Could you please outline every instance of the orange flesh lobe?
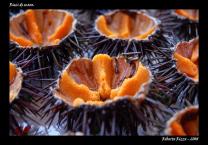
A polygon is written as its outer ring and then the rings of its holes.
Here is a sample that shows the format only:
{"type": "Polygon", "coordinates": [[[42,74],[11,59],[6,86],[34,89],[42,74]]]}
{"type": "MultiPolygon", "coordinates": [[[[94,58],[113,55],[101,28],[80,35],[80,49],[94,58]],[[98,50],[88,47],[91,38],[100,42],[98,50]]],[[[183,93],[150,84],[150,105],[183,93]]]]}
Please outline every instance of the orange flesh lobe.
{"type": "Polygon", "coordinates": [[[137,38],[135,39],[141,40],[147,38],[149,34],[151,34],[155,31],[155,27],[150,28],[146,33],[145,33],[135,37],[137,38]]]}
{"type": "Polygon", "coordinates": [[[119,36],[117,37],[126,38],[129,36],[130,19],[129,16],[125,14],[121,13],[117,13],[117,21],[120,21],[119,26],[120,24],[118,32],[114,32],[119,34],[116,34],[119,36]]]}
{"type": "Polygon", "coordinates": [[[31,41],[24,38],[25,37],[18,36],[20,37],[16,36],[10,32],[10,39],[16,42],[20,45],[25,47],[30,46],[34,45],[33,44],[33,42],[31,42],[31,41]]]}
{"type": "Polygon", "coordinates": [[[131,78],[125,79],[122,85],[118,88],[114,90],[114,88],[111,93],[111,98],[113,98],[117,96],[123,96],[127,95],[130,96],[134,96],[136,93],[140,88],[143,83],[148,81],[150,75],[148,71],[144,66],[140,65],[140,66],[137,71],[135,75],[131,78]]]}
{"type": "Polygon", "coordinates": [[[9,62],[9,72],[10,76],[9,74],[9,80],[10,84],[13,82],[17,74],[17,72],[16,67],[13,63],[9,62]]]}
{"type": "Polygon", "coordinates": [[[111,87],[111,83],[113,74],[112,65],[112,59],[107,55],[97,55],[93,58],[92,63],[93,61],[93,71],[96,81],[97,82],[99,86],[98,91],[101,97],[102,98],[104,99],[110,96],[111,87]]]}
{"type": "Polygon", "coordinates": [[[62,11],[52,10],[27,10],[27,11],[10,20],[10,40],[14,41],[19,44],[19,45],[24,47],[39,46],[44,46],[57,45],[63,38],[69,34],[73,24],[74,19],[73,16],[67,13],[62,11]]]}
{"type": "MultiPolygon", "coordinates": [[[[115,75],[115,69],[113,63],[113,59],[109,56],[104,54],[100,54],[93,57],[92,61],[88,60],[81,59],[73,61],[66,70],[64,70],[59,81],[59,86],[58,91],[64,98],[69,104],[73,104],[75,106],[86,103],[87,104],[103,105],[105,100],[112,99],[117,97],[126,96],[134,96],[140,89],[142,84],[147,83],[150,77],[149,71],[145,67],[140,64],[134,75],[131,77],[128,75],[129,78],[124,79],[120,86],[115,85],[116,81],[115,82],[114,76],[122,80],[122,77],[115,75]],[[78,66],[77,68],[74,64],[75,62],[78,66]],[[80,64],[79,61],[83,63],[84,64],[80,64]]],[[[126,73],[121,70],[123,73],[119,75],[123,75],[126,73]]],[[[121,65],[120,67],[122,67],[122,63],[121,65]]],[[[131,70],[129,65],[129,69],[131,70]]]]}
{"type": "Polygon", "coordinates": [[[77,98],[81,98],[85,101],[90,100],[99,100],[99,96],[97,92],[92,91],[86,86],[82,84],[77,84],[68,74],[66,70],[63,71],[65,72],[63,72],[59,83],[60,87],[60,91],[62,92],[64,96],[66,96],[67,101],[72,102],[77,98]]]}
{"type": "Polygon", "coordinates": [[[116,12],[112,14],[107,16],[101,15],[103,16],[98,17],[96,24],[98,31],[100,31],[100,32],[108,37],[113,38],[117,38],[126,39],[133,38],[139,40],[146,39],[149,35],[153,34],[156,28],[156,23],[152,19],[147,16],[143,14],[132,13],[137,15],[137,17],[133,17],[123,12],[116,12]]]}
{"type": "Polygon", "coordinates": [[[9,93],[9,99],[10,103],[17,97],[22,87],[22,83],[23,79],[22,71],[19,67],[18,69],[17,66],[11,62],[9,62],[9,90],[10,88],[9,93]]]}
{"type": "Polygon", "coordinates": [[[193,80],[198,81],[199,72],[198,71],[198,63],[199,51],[198,53],[199,48],[198,39],[195,39],[189,42],[183,42],[177,46],[176,51],[174,54],[174,57],[176,61],[177,69],[181,72],[192,78],[193,80]]]}
{"type": "Polygon", "coordinates": [[[179,54],[175,53],[174,56],[177,61],[177,66],[180,71],[186,74],[191,77],[192,77],[196,76],[198,72],[197,73],[198,69],[197,66],[190,60],[186,58],[185,58],[179,54]]]}
{"type": "Polygon", "coordinates": [[[38,44],[42,44],[42,34],[41,34],[39,29],[37,23],[35,16],[35,14],[33,10],[29,10],[25,13],[25,17],[28,30],[30,36],[34,42],[38,44]]]}
{"type": "MultiPolygon", "coordinates": [[[[54,33],[50,36],[49,36],[48,40],[49,38],[49,41],[55,41],[59,40],[64,37],[68,34],[72,27],[73,17],[69,15],[66,15],[62,24],[62,25],[59,26],[54,33]]],[[[55,43],[57,43],[56,41],[55,43]]]]}
{"type": "Polygon", "coordinates": [[[187,10],[179,9],[174,11],[179,15],[186,17],[192,20],[198,20],[198,16],[197,12],[193,12],[198,10],[187,10]]]}
{"type": "Polygon", "coordinates": [[[102,32],[110,37],[113,37],[114,33],[112,32],[108,29],[106,20],[104,16],[100,16],[97,22],[97,28],[100,30],[102,30],[102,32]]]}
{"type": "Polygon", "coordinates": [[[186,136],[186,134],[183,129],[181,125],[179,123],[175,122],[174,121],[171,125],[171,130],[172,128],[171,133],[172,135],[179,136],[186,136]]]}

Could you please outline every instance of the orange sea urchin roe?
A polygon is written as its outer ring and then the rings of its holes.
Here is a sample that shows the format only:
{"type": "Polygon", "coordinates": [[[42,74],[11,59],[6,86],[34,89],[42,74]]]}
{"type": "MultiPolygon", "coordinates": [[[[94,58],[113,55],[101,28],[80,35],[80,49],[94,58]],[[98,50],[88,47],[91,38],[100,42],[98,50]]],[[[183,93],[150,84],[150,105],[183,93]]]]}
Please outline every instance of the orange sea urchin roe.
{"type": "Polygon", "coordinates": [[[16,65],[10,62],[9,63],[9,80],[10,84],[13,82],[17,74],[17,72],[16,65]]]}
{"type": "Polygon", "coordinates": [[[143,83],[148,81],[150,76],[149,72],[148,72],[147,68],[146,68],[140,64],[140,67],[139,65],[137,72],[136,70],[136,74],[133,77],[125,79],[121,86],[116,89],[113,89],[111,92],[111,98],[113,98],[117,96],[126,96],[124,95],[134,96],[135,94],[140,88],[143,83]]]}
{"type": "Polygon", "coordinates": [[[69,65],[62,73],[61,77],[58,82],[58,87],[55,91],[55,96],[56,96],[64,100],[69,104],[78,105],[86,103],[87,104],[103,105],[105,100],[113,99],[117,97],[128,96],[134,96],[140,89],[142,84],[146,83],[150,79],[150,75],[148,69],[146,68],[140,63],[138,61],[134,61],[131,65],[127,63],[124,57],[115,58],[111,58],[111,57],[105,54],[98,54],[91,60],[83,58],[74,60],[69,65]]]}
{"type": "Polygon", "coordinates": [[[55,31],[51,36],[48,37],[49,41],[55,41],[53,42],[58,43],[57,39],[58,41],[59,39],[59,41],[68,34],[72,27],[73,18],[72,16],[67,14],[67,16],[66,14],[63,22],[55,31]]]}
{"type": "Polygon", "coordinates": [[[179,43],[176,47],[176,52],[175,50],[174,56],[178,70],[190,77],[194,80],[198,81],[198,73],[199,75],[198,68],[198,56],[199,58],[198,51],[199,51],[198,38],[196,39],[194,39],[188,42],[183,42],[179,43]]]}
{"type": "Polygon", "coordinates": [[[28,45],[29,47],[33,45],[33,42],[29,40],[24,38],[25,37],[20,36],[16,36],[10,32],[10,39],[18,43],[19,45],[27,47],[28,45]]]}
{"type": "Polygon", "coordinates": [[[99,96],[97,92],[92,91],[86,86],[82,84],[77,84],[68,74],[66,70],[64,70],[64,72],[62,74],[59,84],[60,90],[66,98],[64,99],[68,99],[69,102],[73,101],[77,98],[81,98],[85,101],[90,100],[99,100],[99,96]]]}
{"type": "Polygon", "coordinates": [[[178,136],[194,136],[198,135],[199,128],[198,123],[199,125],[198,109],[194,108],[190,108],[186,110],[181,110],[185,112],[183,112],[176,115],[170,124],[169,128],[170,130],[169,134],[171,135],[178,136]]]}
{"type": "Polygon", "coordinates": [[[100,16],[97,22],[97,28],[103,32],[105,34],[110,37],[114,37],[114,33],[108,29],[106,20],[104,16],[100,16]]]}
{"type": "Polygon", "coordinates": [[[106,55],[97,55],[93,58],[92,63],[93,61],[93,71],[95,79],[98,85],[99,86],[98,91],[102,99],[103,98],[108,98],[110,96],[111,88],[111,82],[113,78],[113,71],[112,60],[110,56],[106,55]]]}
{"type": "Polygon", "coordinates": [[[186,134],[183,129],[181,125],[177,122],[173,122],[170,127],[171,127],[172,131],[171,129],[171,134],[175,136],[186,136],[186,134]]]}
{"type": "Polygon", "coordinates": [[[198,72],[197,73],[198,69],[197,66],[190,60],[186,58],[185,58],[179,54],[175,53],[174,56],[177,61],[177,66],[180,71],[186,74],[191,77],[192,77],[196,76],[198,72]]]}
{"type": "Polygon", "coordinates": [[[11,40],[17,43],[21,46],[23,47],[40,46],[47,46],[54,45],[58,44],[61,40],[71,32],[74,20],[73,16],[71,14],[64,11],[56,10],[34,10],[30,9],[14,17],[10,20],[10,40],[11,40]]]}
{"type": "Polygon", "coordinates": [[[155,21],[150,17],[142,13],[131,12],[121,11],[117,11],[107,15],[100,15],[96,21],[96,27],[99,32],[104,35],[111,38],[130,39],[135,39],[140,40],[145,39],[150,35],[154,33],[157,27],[157,25],[155,21]]]}
{"type": "Polygon", "coordinates": [[[33,41],[38,44],[42,44],[42,34],[40,32],[39,28],[37,24],[37,20],[36,20],[34,11],[32,10],[28,10],[25,14],[25,18],[27,26],[27,29],[30,36],[33,41]]]}
{"type": "Polygon", "coordinates": [[[177,14],[185,17],[191,20],[193,20],[197,21],[199,18],[198,10],[190,9],[179,9],[175,10],[175,14],[176,12],[177,14]]]}
{"type": "Polygon", "coordinates": [[[21,68],[17,68],[17,66],[11,62],[9,62],[9,99],[10,103],[17,97],[22,87],[23,77],[21,68]]]}

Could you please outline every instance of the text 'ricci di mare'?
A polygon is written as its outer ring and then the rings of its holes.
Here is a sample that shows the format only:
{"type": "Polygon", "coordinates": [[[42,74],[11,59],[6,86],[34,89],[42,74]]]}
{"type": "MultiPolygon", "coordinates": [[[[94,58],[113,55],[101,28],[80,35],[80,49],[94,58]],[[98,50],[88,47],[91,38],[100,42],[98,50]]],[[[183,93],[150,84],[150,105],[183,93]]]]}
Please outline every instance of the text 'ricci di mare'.
{"type": "Polygon", "coordinates": [[[9,3],[9,7],[33,7],[34,5],[35,4],[29,3],[9,3]]]}

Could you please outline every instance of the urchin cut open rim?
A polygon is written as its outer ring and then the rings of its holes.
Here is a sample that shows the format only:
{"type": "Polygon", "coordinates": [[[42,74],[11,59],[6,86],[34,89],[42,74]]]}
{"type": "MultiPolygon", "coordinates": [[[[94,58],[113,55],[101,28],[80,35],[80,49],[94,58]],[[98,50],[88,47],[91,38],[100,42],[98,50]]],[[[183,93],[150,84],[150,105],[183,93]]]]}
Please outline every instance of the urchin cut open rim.
{"type": "Polygon", "coordinates": [[[183,41],[178,43],[175,47],[175,51],[173,55],[173,59],[176,60],[176,67],[178,71],[195,82],[198,83],[199,75],[198,63],[199,53],[199,38],[197,37],[195,38],[194,38],[189,41],[183,41]]]}
{"type": "Polygon", "coordinates": [[[102,36],[104,36],[110,39],[115,39],[128,40],[130,41],[133,40],[141,41],[142,40],[148,40],[149,36],[152,36],[159,28],[160,21],[153,17],[149,15],[144,11],[137,11],[131,10],[133,11],[127,10],[114,10],[114,11],[98,16],[96,20],[95,21],[95,30],[102,36]],[[120,24],[119,25],[115,24],[116,22],[120,24]],[[142,22],[141,24],[140,20],[141,18],[142,22]],[[116,28],[115,26],[120,26],[116,28]]]}
{"type": "Polygon", "coordinates": [[[10,75],[10,79],[9,82],[10,86],[9,99],[10,103],[16,98],[17,98],[18,95],[22,87],[23,77],[23,73],[21,69],[22,68],[16,68],[18,67],[14,64],[10,62],[9,64],[10,66],[10,71],[9,69],[10,73],[9,71],[10,75]]]}
{"type": "Polygon", "coordinates": [[[174,116],[170,119],[168,121],[166,125],[165,133],[166,135],[177,136],[198,136],[199,134],[199,119],[198,106],[190,106],[174,114],[174,116]]]}
{"type": "Polygon", "coordinates": [[[107,55],[103,54],[96,55],[92,60],[85,58],[80,58],[72,60],[68,65],[62,72],[58,80],[56,86],[52,90],[54,96],[62,100],[66,103],[71,106],[90,105],[98,106],[99,107],[113,102],[117,100],[126,98],[143,100],[148,92],[149,85],[152,81],[152,75],[148,67],[142,65],[142,63],[137,60],[134,60],[135,65],[138,65],[134,68],[132,68],[125,58],[121,56],[117,57],[111,57],[107,55]],[[121,63],[116,67],[114,63],[118,60],[117,64],[121,63]],[[90,75],[87,73],[92,73],[90,75]],[[87,84],[90,82],[92,84],[87,84]],[[143,75],[143,77],[140,76],[143,75]]]}
{"type": "Polygon", "coordinates": [[[61,10],[57,9],[53,10],[48,9],[44,9],[36,10],[30,9],[25,11],[11,17],[10,20],[10,41],[18,45],[19,47],[24,48],[45,48],[58,45],[71,34],[74,32],[76,23],[77,21],[72,13],[69,12],[65,10],[61,10]]]}
{"type": "Polygon", "coordinates": [[[198,21],[199,19],[199,10],[197,9],[177,9],[173,11],[173,14],[183,19],[185,18],[193,21],[198,21]]]}

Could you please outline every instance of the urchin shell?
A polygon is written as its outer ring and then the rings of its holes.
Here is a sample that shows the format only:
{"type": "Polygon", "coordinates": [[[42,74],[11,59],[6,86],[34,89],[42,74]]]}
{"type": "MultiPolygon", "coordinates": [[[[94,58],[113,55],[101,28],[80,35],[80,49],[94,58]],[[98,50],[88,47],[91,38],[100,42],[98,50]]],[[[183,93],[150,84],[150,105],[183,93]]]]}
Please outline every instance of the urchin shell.
{"type": "Polygon", "coordinates": [[[161,11],[157,11],[155,14],[161,22],[161,29],[162,29],[164,33],[168,34],[168,33],[172,35],[174,40],[176,43],[182,41],[189,41],[189,40],[194,38],[198,36],[198,31],[199,23],[197,22],[192,21],[188,19],[182,19],[176,15],[174,14],[174,10],[159,10],[161,11]]]}
{"type": "MultiPolygon", "coordinates": [[[[59,69],[61,69],[71,58],[75,57],[75,55],[81,56],[83,55],[81,49],[82,49],[79,43],[79,38],[82,35],[79,22],[75,19],[73,23],[72,29],[69,34],[62,39],[57,45],[46,46],[40,47],[22,48],[21,46],[14,42],[10,41],[10,58],[13,59],[15,58],[20,61],[21,60],[23,55],[20,55],[22,56],[17,58],[15,57],[23,53],[25,55],[23,56],[31,56],[39,58],[35,61],[34,61],[32,66],[29,66],[37,69],[50,66],[52,70],[48,71],[41,70],[42,76],[55,76],[56,71],[54,70],[59,69]]],[[[65,10],[64,12],[73,15],[73,14],[65,10]]],[[[25,12],[24,11],[19,14],[16,15],[18,16],[25,12]]],[[[16,16],[15,14],[12,18],[16,16]]]]}
{"type": "MultiPolygon", "coordinates": [[[[142,13],[146,15],[152,19],[158,26],[154,33],[148,37],[147,36],[146,40],[134,40],[116,39],[112,39],[100,34],[96,29],[95,25],[96,19],[94,21],[94,26],[93,24],[89,30],[88,35],[86,35],[87,40],[90,42],[91,42],[91,48],[89,51],[93,53],[92,55],[94,56],[95,55],[98,53],[106,53],[112,56],[115,56],[122,53],[137,52],[143,53],[146,52],[146,47],[148,47],[151,45],[150,44],[158,46],[159,43],[159,47],[172,45],[166,39],[163,35],[163,33],[160,28],[161,23],[160,25],[159,19],[158,21],[147,13],[148,12],[134,10],[130,11],[131,10],[125,12],[134,13],[142,13]]],[[[104,13],[101,15],[105,15],[117,12],[120,10],[117,10],[113,11],[107,11],[107,13],[104,13]]]]}

